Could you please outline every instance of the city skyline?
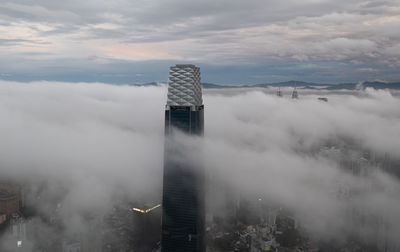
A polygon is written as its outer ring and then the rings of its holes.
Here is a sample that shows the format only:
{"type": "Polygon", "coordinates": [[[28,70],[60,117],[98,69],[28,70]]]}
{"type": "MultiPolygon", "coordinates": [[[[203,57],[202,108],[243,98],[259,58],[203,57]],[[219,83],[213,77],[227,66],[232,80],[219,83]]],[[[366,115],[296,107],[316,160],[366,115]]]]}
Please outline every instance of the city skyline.
{"type": "Polygon", "coordinates": [[[194,1],[172,0],[59,1],[49,0],[0,0],[0,252],[104,252],[127,251],[160,252],[290,252],[396,252],[400,251],[400,137],[400,0],[286,0],[208,0],[194,1]]]}
{"type": "MultiPolygon", "coordinates": [[[[292,88],[283,89],[283,98],[276,95],[277,89],[249,89],[205,89],[202,99],[206,105],[206,129],[203,140],[204,152],[203,160],[214,189],[209,192],[207,213],[219,217],[232,213],[232,209],[222,207],[226,196],[224,191],[241,192],[246,199],[283,206],[291,209],[294,217],[307,226],[307,233],[322,241],[339,240],[355,235],[366,235],[366,239],[382,243],[386,238],[391,245],[396,246],[400,220],[398,216],[400,204],[397,196],[400,192],[398,176],[399,158],[398,124],[400,100],[395,90],[375,90],[371,88],[345,92],[323,92],[328,102],[318,100],[319,90],[298,90],[300,99],[291,99],[292,88]],[[376,217],[388,220],[387,235],[375,226],[376,217]],[[350,224],[364,219],[362,214],[372,214],[371,222],[350,224]],[[381,235],[369,237],[377,231],[381,235]]],[[[0,127],[0,159],[1,175],[12,181],[22,181],[25,189],[25,205],[39,213],[25,224],[44,231],[32,233],[26,245],[46,245],[46,241],[60,242],[64,239],[73,239],[75,234],[81,234],[82,244],[96,234],[96,241],[102,241],[104,246],[128,245],[138,247],[145,237],[152,247],[157,245],[160,229],[160,208],[147,214],[132,211],[131,208],[147,209],[161,203],[165,120],[165,102],[168,96],[167,86],[122,86],[82,83],[57,83],[39,82],[27,84],[0,81],[0,117],[4,119],[0,127]],[[125,231],[118,239],[108,236],[101,240],[101,233],[92,232],[98,230],[122,234],[120,227],[125,231]],[[42,220],[40,216],[57,220],[55,225],[42,220]],[[107,222],[97,226],[104,215],[107,222]]],[[[200,143],[199,138],[178,136],[189,152],[200,143]]],[[[0,238],[0,247],[10,239],[8,235],[0,238]]],[[[208,224],[219,228],[226,225],[221,222],[208,224]]]]}

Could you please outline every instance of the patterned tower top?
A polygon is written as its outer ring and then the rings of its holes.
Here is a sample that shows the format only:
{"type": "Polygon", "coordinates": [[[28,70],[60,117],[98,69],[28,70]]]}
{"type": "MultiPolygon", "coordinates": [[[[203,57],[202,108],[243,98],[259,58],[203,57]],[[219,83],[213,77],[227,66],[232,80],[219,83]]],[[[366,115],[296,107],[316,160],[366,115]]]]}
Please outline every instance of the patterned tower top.
{"type": "Polygon", "coordinates": [[[167,106],[201,106],[203,102],[202,101],[202,93],[200,77],[200,68],[190,64],[178,64],[169,68],[170,70],[168,84],[168,95],[167,106]]]}

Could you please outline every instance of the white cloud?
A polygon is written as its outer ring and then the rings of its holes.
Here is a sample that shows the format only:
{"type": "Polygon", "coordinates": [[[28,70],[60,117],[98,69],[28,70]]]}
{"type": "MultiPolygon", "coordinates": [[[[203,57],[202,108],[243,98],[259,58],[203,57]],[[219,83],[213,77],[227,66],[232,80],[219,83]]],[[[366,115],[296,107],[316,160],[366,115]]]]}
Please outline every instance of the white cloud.
{"type": "MultiPolygon", "coordinates": [[[[349,208],[361,209],[378,215],[385,214],[393,234],[397,234],[400,221],[398,217],[400,185],[398,178],[378,169],[379,163],[370,162],[364,167],[368,172],[361,177],[341,168],[341,155],[350,155],[354,162],[359,162],[367,150],[376,158],[388,156],[398,163],[400,144],[397,136],[400,129],[400,99],[391,95],[388,91],[377,91],[369,89],[359,92],[357,96],[329,93],[329,103],[317,101],[318,94],[305,94],[300,90],[300,100],[284,99],[259,91],[242,90],[226,94],[224,90],[204,91],[205,115],[204,162],[214,182],[225,183],[235,190],[248,195],[260,195],[293,209],[297,217],[305,223],[313,234],[325,237],[343,237],[342,231],[359,233],[372,231],[367,224],[366,229],[349,228],[350,219],[346,212],[349,208]],[[338,199],[336,195],[338,185],[357,192],[350,201],[338,199]]],[[[87,211],[101,214],[110,208],[113,195],[125,192],[133,199],[160,201],[164,138],[163,127],[166,87],[139,87],[81,83],[77,84],[44,82],[22,84],[2,81],[0,87],[0,139],[0,159],[1,175],[27,180],[31,185],[39,184],[44,181],[49,185],[42,195],[43,199],[37,207],[46,213],[51,200],[57,197],[63,207],[61,213],[67,227],[74,233],[82,218],[81,213],[87,211]]],[[[35,203],[32,198],[38,190],[32,190],[27,199],[29,204],[35,203]]],[[[282,89],[286,97],[290,90],[282,89]]]]}

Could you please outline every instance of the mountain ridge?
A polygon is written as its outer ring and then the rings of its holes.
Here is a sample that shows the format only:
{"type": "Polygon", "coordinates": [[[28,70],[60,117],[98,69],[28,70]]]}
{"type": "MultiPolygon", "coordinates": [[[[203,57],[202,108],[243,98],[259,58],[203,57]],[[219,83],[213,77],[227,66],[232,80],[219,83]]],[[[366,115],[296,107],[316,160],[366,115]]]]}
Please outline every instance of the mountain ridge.
{"type": "MultiPolygon", "coordinates": [[[[372,81],[367,81],[356,83],[343,83],[333,84],[319,83],[291,80],[286,82],[264,83],[257,84],[251,85],[226,85],[211,83],[206,82],[202,83],[204,89],[210,89],[233,88],[256,88],[279,87],[297,87],[300,89],[308,89],[331,90],[338,90],[342,89],[347,90],[354,90],[361,89],[369,87],[376,89],[400,89],[400,82],[394,82],[372,81]]],[[[164,84],[166,83],[154,82],[139,84],[131,84],[137,86],[154,86],[160,84],[164,84]]]]}

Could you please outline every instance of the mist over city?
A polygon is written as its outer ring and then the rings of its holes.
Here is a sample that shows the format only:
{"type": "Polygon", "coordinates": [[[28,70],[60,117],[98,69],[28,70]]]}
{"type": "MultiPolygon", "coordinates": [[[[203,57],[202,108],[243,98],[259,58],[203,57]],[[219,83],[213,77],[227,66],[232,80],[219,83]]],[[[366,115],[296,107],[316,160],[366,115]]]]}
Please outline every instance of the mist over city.
{"type": "Polygon", "coordinates": [[[178,0],[54,1],[0,0],[0,252],[320,252],[400,252],[400,134],[400,9],[398,1],[344,0],[265,1],[255,0],[186,1],[178,0]]]}
{"type": "MultiPolygon", "coordinates": [[[[355,236],[376,243],[383,237],[396,244],[400,219],[398,215],[400,186],[398,175],[399,142],[397,136],[399,131],[400,99],[386,90],[362,89],[350,94],[331,94],[328,102],[318,101],[319,91],[299,91],[300,99],[291,99],[291,89],[282,89],[283,97],[276,96],[273,89],[258,89],[245,88],[234,92],[230,89],[205,89],[203,97],[206,109],[204,138],[193,138],[180,134],[179,139],[189,146],[201,144],[203,148],[201,161],[206,168],[208,184],[206,202],[208,214],[214,217],[228,218],[240,198],[247,205],[258,204],[259,199],[269,208],[286,208],[302,223],[308,234],[318,241],[345,243],[348,237],[355,236]],[[372,216],[388,224],[387,230],[378,230],[375,221],[359,223],[355,216],[348,212],[360,210],[359,215],[372,216]],[[229,200],[235,203],[229,207],[229,200]]],[[[76,236],[94,236],[95,228],[112,229],[104,224],[100,227],[98,221],[119,208],[127,212],[129,221],[135,217],[130,208],[159,203],[161,199],[164,142],[163,111],[168,87],[163,83],[156,86],[119,86],[103,84],[42,82],[16,83],[3,81],[0,86],[1,99],[1,156],[2,180],[17,181],[25,185],[25,204],[34,214],[29,223],[34,223],[39,232],[27,243],[32,248],[47,240],[58,241],[76,236]]],[[[257,205],[246,214],[259,218],[257,205]]],[[[2,236],[2,245],[6,247],[8,236],[2,236]]],[[[146,228],[138,223],[139,228],[146,228]]]]}

